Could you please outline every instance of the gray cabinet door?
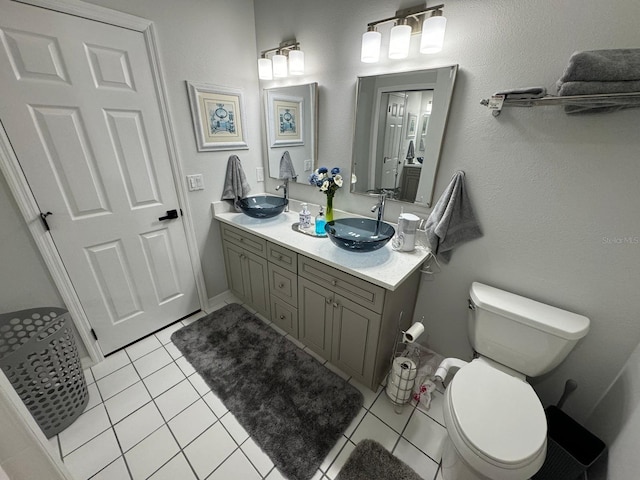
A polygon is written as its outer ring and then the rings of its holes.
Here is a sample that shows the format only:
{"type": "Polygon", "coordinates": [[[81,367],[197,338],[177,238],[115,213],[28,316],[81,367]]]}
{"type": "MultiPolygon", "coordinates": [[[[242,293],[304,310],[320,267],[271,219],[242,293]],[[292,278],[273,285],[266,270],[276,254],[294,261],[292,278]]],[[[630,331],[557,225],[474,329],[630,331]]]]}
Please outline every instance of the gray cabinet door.
{"type": "Polygon", "coordinates": [[[299,339],[306,345],[324,358],[331,359],[331,349],[333,306],[333,293],[304,278],[300,278],[298,288],[299,300],[298,304],[299,316],[299,339]]]}
{"type": "Polygon", "coordinates": [[[379,314],[373,312],[353,302],[346,298],[336,294],[332,303],[333,311],[332,346],[331,362],[344,372],[349,374],[362,383],[369,386],[372,381],[381,319],[379,314]]]}
{"type": "Polygon", "coordinates": [[[230,290],[243,301],[249,301],[249,298],[245,290],[243,268],[243,249],[225,241],[223,245],[224,254],[227,278],[230,290]]]}

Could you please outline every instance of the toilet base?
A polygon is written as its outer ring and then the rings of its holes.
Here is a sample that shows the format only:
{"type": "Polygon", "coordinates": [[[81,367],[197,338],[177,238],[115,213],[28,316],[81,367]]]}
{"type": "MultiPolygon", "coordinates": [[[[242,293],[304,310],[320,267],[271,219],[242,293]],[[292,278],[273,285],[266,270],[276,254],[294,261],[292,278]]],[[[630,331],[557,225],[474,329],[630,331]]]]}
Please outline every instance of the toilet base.
{"type": "Polygon", "coordinates": [[[470,468],[456,450],[450,438],[448,436],[445,441],[442,457],[441,470],[442,468],[442,476],[444,480],[493,480],[482,475],[478,472],[470,468]]]}

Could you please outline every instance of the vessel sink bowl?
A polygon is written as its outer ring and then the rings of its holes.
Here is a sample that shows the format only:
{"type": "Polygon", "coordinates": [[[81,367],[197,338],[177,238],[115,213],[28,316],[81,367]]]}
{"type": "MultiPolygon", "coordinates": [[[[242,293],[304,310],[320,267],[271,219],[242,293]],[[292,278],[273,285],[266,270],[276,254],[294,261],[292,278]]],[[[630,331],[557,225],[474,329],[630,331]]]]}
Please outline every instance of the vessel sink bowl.
{"type": "Polygon", "coordinates": [[[382,221],[366,218],[342,218],[327,223],[325,229],[331,241],[337,246],[345,250],[355,252],[370,252],[381,248],[394,236],[395,230],[392,226],[382,221]]]}
{"type": "Polygon", "coordinates": [[[236,203],[243,213],[254,218],[271,218],[276,216],[283,212],[288,203],[288,200],[282,197],[267,195],[255,195],[257,196],[246,197],[238,200],[236,203]]]}

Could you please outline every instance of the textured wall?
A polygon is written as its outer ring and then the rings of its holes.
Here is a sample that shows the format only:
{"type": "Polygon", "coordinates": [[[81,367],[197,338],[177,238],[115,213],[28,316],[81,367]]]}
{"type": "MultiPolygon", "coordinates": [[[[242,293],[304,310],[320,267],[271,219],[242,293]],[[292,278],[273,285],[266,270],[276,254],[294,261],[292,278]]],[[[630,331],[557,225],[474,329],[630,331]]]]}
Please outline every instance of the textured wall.
{"type": "MultiPolygon", "coordinates": [[[[558,107],[506,110],[496,119],[478,102],[500,89],[538,85],[546,86],[551,93],[573,50],[636,46],[640,3],[617,0],[608,4],[606,14],[596,0],[541,1],[533,5],[505,0],[470,1],[452,0],[446,2],[445,13],[448,24],[444,51],[431,57],[415,54],[405,60],[366,65],[359,61],[360,37],[369,22],[391,16],[397,8],[409,7],[418,2],[375,0],[327,1],[299,0],[294,5],[284,0],[262,0],[255,2],[256,34],[259,51],[295,34],[307,56],[307,76],[296,81],[319,82],[319,163],[348,167],[351,158],[356,76],[459,63],[460,69],[434,193],[437,199],[457,169],[466,170],[468,189],[486,236],[458,248],[449,264],[432,278],[423,278],[415,315],[418,320],[424,314],[432,348],[446,355],[470,358],[471,352],[466,336],[467,294],[471,282],[476,280],[588,316],[592,321],[591,332],[558,369],[533,383],[544,402],[555,403],[567,378],[576,378],[580,387],[565,407],[580,420],[587,416],[640,340],[636,295],[640,281],[640,243],[611,243],[607,241],[640,236],[638,136],[639,110],[600,115],[569,117],[558,107]]],[[[337,207],[366,214],[372,201],[341,191],[336,198],[337,207]]],[[[309,187],[294,185],[292,196],[321,203],[321,195],[309,187]]],[[[387,219],[393,220],[400,207],[389,206],[387,219]]],[[[427,214],[428,210],[413,209],[416,213],[427,214]]],[[[263,82],[265,88],[277,82],[263,82]]]]}

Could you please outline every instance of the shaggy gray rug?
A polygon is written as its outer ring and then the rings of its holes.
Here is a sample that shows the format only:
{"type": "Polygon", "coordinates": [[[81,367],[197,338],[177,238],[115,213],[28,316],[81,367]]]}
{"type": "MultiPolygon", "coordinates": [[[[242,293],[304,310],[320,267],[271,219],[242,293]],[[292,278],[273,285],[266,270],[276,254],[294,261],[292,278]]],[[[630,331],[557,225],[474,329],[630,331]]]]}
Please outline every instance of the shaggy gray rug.
{"type": "Polygon", "coordinates": [[[337,476],[336,480],[423,480],[416,472],[403,462],[388,451],[380,444],[372,440],[363,440],[358,444],[337,476]]]}
{"type": "Polygon", "coordinates": [[[326,368],[238,304],[231,304],[175,332],[170,338],[239,422],[274,463],[281,473],[292,480],[307,480],[312,478],[329,452],[362,407],[363,399],[362,393],[326,368]]]}

